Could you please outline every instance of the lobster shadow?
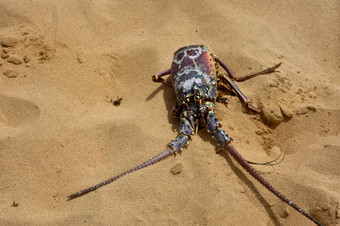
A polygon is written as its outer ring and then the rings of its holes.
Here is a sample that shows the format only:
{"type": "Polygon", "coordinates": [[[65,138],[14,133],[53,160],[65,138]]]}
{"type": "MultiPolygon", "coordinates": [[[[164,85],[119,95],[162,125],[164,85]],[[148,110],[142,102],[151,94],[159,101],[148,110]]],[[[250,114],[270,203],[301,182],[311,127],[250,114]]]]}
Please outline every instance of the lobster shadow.
{"type": "MultiPolygon", "coordinates": [[[[174,93],[174,89],[164,84],[160,84],[160,86],[149,95],[146,99],[146,101],[148,101],[155,97],[157,93],[158,93],[163,90],[165,92],[163,93],[164,103],[165,103],[168,114],[168,121],[171,126],[172,131],[177,132],[178,132],[179,128],[180,122],[179,118],[176,118],[171,112],[173,107],[176,102],[176,98],[174,93]]],[[[170,76],[169,76],[167,81],[170,82],[170,76]]]]}
{"type": "Polygon", "coordinates": [[[263,196],[257,189],[254,185],[252,181],[250,181],[244,173],[235,165],[230,156],[226,151],[222,151],[218,153],[218,154],[224,158],[227,162],[236,175],[246,184],[253,194],[255,194],[256,197],[261,204],[262,204],[271,220],[272,220],[272,223],[277,226],[282,225],[279,221],[277,217],[275,215],[269,204],[263,196]]]}
{"type": "MultiPolygon", "coordinates": [[[[252,181],[247,178],[251,175],[248,174],[248,175],[244,173],[240,170],[240,166],[232,161],[232,159],[226,150],[224,150],[217,153],[219,155],[225,159],[232,170],[237,176],[237,177],[243,181],[255,196],[265,209],[272,222],[275,226],[279,226],[282,225],[274,213],[268,202],[258,190],[252,181]]],[[[206,129],[202,128],[198,133],[201,138],[205,141],[209,142],[215,146],[216,150],[219,150],[220,147],[217,145],[216,140],[212,138],[211,134],[206,131],[206,129]]]]}
{"type": "MultiPolygon", "coordinates": [[[[282,225],[279,221],[277,217],[275,215],[268,202],[258,190],[252,181],[247,178],[251,175],[243,173],[240,169],[240,165],[233,162],[232,159],[226,150],[224,150],[217,153],[219,155],[225,159],[232,170],[243,183],[248,187],[265,209],[272,222],[275,226],[279,226],[282,225]]],[[[216,140],[215,140],[209,132],[204,128],[201,128],[198,133],[202,139],[214,145],[216,150],[219,150],[220,148],[217,144],[216,140]]],[[[251,111],[250,114],[254,114],[251,111]]]]}

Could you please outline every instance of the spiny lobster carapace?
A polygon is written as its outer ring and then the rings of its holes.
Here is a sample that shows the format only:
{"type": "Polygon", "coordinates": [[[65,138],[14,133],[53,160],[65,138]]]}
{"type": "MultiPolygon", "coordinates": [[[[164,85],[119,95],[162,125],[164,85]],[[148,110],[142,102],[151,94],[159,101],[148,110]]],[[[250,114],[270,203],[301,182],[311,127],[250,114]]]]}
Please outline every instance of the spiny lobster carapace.
{"type": "Polygon", "coordinates": [[[232,157],[251,175],[276,196],[302,214],[318,225],[322,225],[319,221],[314,218],[280,193],[261,176],[238,152],[231,143],[232,139],[221,129],[221,125],[218,121],[215,114],[215,102],[219,102],[226,103],[226,98],[220,97],[220,90],[228,90],[237,94],[246,107],[255,112],[260,112],[241,91],[233,81],[243,81],[257,75],[274,72],[281,64],[281,63],[267,69],[241,77],[237,77],[227,65],[223,61],[213,54],[203,45],[189,45],[181,48],[175,52],[171,68],[155,75],[151,78],[155,82],[160,82],[173,87],[177,98],[177,102],[172,111],[175,116],[180,117],[180,127],[178,136],[168,144],[168,148],[163,152],[143,163],[108,180],[86,189],[68,196],[69,200],[80,196],[97,189],[112,182],[125,175],[156,163],[172,155],[176,155],[188,142],[190,138],[198,127],[206,127],[209,133],[211,133],[222,150],[227,150],[232,157]],[[171,75],[171,83],[163,79],[162,77],[169,74],[171,75]],[[220,65],[227,73],[227,75],[223,74],[217,70],[220,65]]]}

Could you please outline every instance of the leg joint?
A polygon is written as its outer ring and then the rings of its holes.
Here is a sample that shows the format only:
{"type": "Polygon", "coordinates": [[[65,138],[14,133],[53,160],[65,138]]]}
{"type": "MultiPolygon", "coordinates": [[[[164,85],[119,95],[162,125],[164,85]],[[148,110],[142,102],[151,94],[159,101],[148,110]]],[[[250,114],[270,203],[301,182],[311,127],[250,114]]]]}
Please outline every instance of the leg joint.
{"type": "Polygon", "coordinates": [[[180,151],[182,150],[183,146],[189,143],[189,137],[188,135],[180,134],[175,138],[177,139],[172,140],[167,146],[173,150],[175,154],[177,154],[179,150],[180,151]]]}

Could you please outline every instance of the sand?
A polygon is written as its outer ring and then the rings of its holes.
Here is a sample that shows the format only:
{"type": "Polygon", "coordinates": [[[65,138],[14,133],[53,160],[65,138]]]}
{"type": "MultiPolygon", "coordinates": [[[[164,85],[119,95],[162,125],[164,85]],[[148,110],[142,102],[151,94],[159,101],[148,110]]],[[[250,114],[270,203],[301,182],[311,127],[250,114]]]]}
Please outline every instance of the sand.
{"type": "Polygon", "coordinates": [[[274,166],[253,166],[278,190],[326,225],[335,225],[340,223],[340,137],[340,66],[339,62],[340,10],[339,1],[281,1],[275,0],[247,1],[44,1],[4,1],[0,5],[0,225],[312,225],[310,221],[290,207],[284,204],[252,178],[226,153],[216,154],[216,141],[202,128],[181,154],[124,177],[111,184],[72,201],[67,201],[67,196],[125,171],[165,150],[167,143],[176,137],[180,120],[171,115],[171,109],[176,100],[172,88],[151,81],[151,76],[170,67],[174,52],[180,47],[191,44],[203,44],[227,63],[238,76],[282,62],[282,66],[274,73],[260,76],[238,84],[241,89],[263,113],[259,115],[246,110],[237,97],[229,96],[228,108],[221,104],[216,105],[217,116],[226,131],[234,139],[233,144],[247,160],[259,162],[269,161],[278,154],[280,145],[285,155],[284,162],[274,166]],[[122,97],[121,103],[112,103],[122,97]]]}

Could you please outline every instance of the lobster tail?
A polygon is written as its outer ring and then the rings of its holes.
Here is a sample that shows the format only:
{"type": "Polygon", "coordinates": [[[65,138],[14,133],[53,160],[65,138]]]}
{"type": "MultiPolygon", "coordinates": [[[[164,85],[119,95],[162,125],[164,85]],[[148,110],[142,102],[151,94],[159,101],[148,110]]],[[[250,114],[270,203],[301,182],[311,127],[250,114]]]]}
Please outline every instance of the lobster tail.
{"type": "Polygon", "coordinates": [[[166,149],[165,151],[159,154],[145,162],[137,166],[118,175],[105,181],[93,186],[78,192],[70,195],[69,197],[68,195],[68,200],[70,200],[78,197],[88,193],[95,190],[112,182],[128,174],[138,170],[152,165],[168,157],[173,154],[173,151],[169,149],[166,149]]]}

